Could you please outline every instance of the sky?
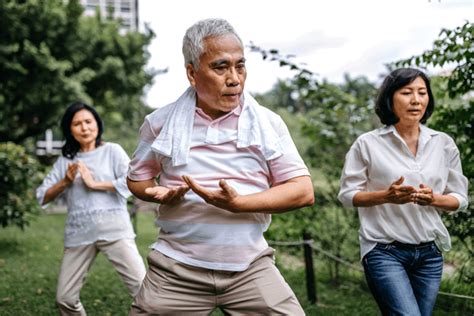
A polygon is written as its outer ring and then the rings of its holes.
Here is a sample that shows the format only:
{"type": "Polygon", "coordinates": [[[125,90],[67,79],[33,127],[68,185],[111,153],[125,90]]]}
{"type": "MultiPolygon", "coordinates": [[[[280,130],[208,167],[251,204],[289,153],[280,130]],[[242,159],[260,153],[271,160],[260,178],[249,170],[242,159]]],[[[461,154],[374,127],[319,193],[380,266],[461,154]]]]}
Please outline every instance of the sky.
{"type": "MultiPolygon", "coordinates": [[[[145,102],[154,109],[175,101],[189,85],[186,77],[182,52],[182,39],[187,28],[199,20],[207,18],[224,18],[232,24],[246,46],[251,42],[264,49],[277,49],[282,55],[295,54],[294,62],[306,64],[308,69],[331,82],[342,82],[345,72],[352,77],[365,76],[377,84],[381,82],[380,75],[385,72],[387,63],[417,55],[431,49],[442,28],[452,29],[474,19],[474,0],[293,0],[289,1],[273,0],[247,0],[233,1],[211,0],[175,0],[169,1],[139,0],[139,19],[142,26],[146,23],[157,34],[149,47],[151,57],[147,68],[156,70],[168,68],[168,72],[155,77],[154,84],[146,90],[145,102]]],[[[264,61],[259,53],[252,52],[246,47],[247,73],[246,89],[252,93],[263,93],[270,90],[278,79],[291,78],[295,73],[281,67],[275,62],[264,61]]]]}

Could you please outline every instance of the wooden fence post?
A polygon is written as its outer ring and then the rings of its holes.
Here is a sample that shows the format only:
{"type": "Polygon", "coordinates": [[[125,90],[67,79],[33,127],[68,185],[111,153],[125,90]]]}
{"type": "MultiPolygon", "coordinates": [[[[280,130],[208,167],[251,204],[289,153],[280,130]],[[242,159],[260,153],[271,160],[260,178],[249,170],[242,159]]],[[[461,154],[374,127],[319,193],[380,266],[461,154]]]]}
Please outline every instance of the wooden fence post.
{"type": "Polygon", "coordinates": [[[307,295],[308,299],[311,304],[315,304],[317,302],[316,287],[314,271],[313,260],[313,250],[311,246],[312,240],[311,236],[308,232],[304,231],[303,234],[303,238],[304,244],[303,244],[305,263],[305,271],[306,277],[307,295]]]}

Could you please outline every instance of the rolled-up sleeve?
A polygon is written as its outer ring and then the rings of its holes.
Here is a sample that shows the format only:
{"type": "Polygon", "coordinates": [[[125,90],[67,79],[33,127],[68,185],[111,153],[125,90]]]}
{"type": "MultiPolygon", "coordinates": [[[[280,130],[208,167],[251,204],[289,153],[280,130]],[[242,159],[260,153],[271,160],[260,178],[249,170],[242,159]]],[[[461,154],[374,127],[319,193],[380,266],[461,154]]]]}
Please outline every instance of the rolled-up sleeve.
{"type": "Polygon", "coordinates": [[[274,186],[296,177],[303,176],[311,176],[308,169],[300,155],[294,143],[286,125],[280,117],[278,117],[278,123],[275,129],[278,134],[280,144],[284,151],[280,157],[268,161],[269,168],[271,173],[271,181],[274,186]]]}
{"type": "Polygon", "coordinates": [[[468,192],[468,182],[467,178],[463,175],[459,151],[453,141],[449,149],[450,155],[448,162],[448,177],[446,187],[444,193],[450,195],[454,197],[458,200],[459,204],[457,211],[462,211],[466,209],[468,205],[467,190],[468,192]]]}
{"type": "Polygon", "coordinates": [[[346,207],[353,207],[353,199],[356,193],[366,190],[367,178],[367,165],[362,156],[361,145],[360,141],[358,139],[351,147],[349,151],[346,155],[344,168],[343,168],[340,181],[340,190],[338,196],[339,201],[346,207]]]}

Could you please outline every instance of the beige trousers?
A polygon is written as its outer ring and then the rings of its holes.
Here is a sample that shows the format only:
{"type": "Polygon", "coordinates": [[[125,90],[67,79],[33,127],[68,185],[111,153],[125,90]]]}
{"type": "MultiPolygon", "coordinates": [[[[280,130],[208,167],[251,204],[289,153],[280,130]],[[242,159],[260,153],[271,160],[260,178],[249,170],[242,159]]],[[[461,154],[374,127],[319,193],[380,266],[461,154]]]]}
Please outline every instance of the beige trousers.
{"type": "Polygon", "coordinates": [[[56,300],[61,315],[86,315],[84,308],[80,301],[80,291],[83,285],[88,272],[100,250],[106,256],[120,275],[130,294],[133,298],[138,291],[146,272],[146,268],[133,239],[121,239],[114,241],[98,241],[93,244],[69,248],[65,248],[59,275],[57,287],[56,300]]]}
{"type": "Polygon", "coordinates": [[[251,264],[247,270],[240,272],[234,272],[211,270],[189,266],[174,260],[155,250],[150,253],[148,257],[149,267],[141,288],[135,297],[129,315],[209,315],[217,306],[227,315],[305,315],[303,310],[294,294],[274,264],[273,257],[273,249],[269,248],[251,264]]]}

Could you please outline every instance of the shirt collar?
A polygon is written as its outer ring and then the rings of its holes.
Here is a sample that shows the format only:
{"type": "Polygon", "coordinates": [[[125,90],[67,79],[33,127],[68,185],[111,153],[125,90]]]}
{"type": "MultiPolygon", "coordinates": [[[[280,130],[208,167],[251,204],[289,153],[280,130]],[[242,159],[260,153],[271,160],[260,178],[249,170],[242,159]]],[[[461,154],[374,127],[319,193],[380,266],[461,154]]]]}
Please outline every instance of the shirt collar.
{"type": "MultiPolygon", "coordinates": [[[[232,110],[221,117],[218,118],[214,120],[215,121],[220,121],[228,117],[234,115],[239,117],[242,111],[242,104],[239,104],[237,107],[232,110]]],[[[196,106],[195,108],[196,114],[211,121],[213,121],[204,111],[200,108],[196,106]]]]}
{"type": "MultiPolygon", "coordinates": [[[[426,125],[420,124],[420,137],[430,137],[439,134],[439,132],[425,126],[426,125]]],[[[389,125],[378,129],[378,134],[381,135],[385,135],[390,133],[397,134],[398,134],[394,125],[389,125]]]]}

